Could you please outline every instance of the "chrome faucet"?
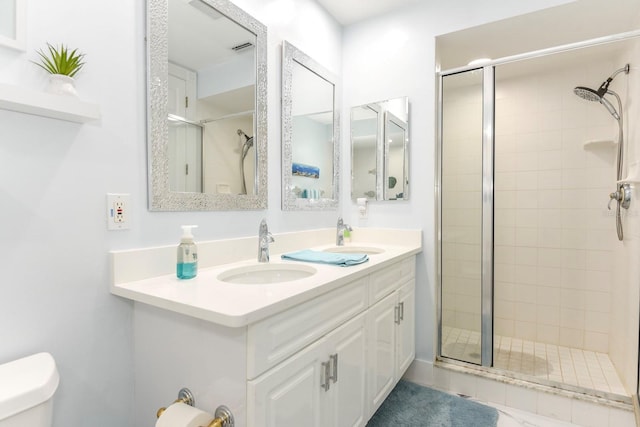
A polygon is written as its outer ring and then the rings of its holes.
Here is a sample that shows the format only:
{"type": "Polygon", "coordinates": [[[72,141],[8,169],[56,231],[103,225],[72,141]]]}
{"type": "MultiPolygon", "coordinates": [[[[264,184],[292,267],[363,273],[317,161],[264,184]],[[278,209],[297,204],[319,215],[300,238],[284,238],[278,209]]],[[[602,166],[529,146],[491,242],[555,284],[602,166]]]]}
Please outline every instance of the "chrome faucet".
{"type": "Polygon", "coordinates": [[[259,234],[258,241],[259,239],[258,256],[258,262],[264,263],[269,262],[269,244],[275,241],[272,235],[268,230],[266,219],[263,219],[260,224],[259,229],[259,234]]]}
{"type": "Polygon", "coordinates": [[[344,246],[344,234],[345,230],[352,231],[352,229],[350,225],[344,223],[342,217],[339,217],[337,223],[336,242],[336,246],[344,246]]]}

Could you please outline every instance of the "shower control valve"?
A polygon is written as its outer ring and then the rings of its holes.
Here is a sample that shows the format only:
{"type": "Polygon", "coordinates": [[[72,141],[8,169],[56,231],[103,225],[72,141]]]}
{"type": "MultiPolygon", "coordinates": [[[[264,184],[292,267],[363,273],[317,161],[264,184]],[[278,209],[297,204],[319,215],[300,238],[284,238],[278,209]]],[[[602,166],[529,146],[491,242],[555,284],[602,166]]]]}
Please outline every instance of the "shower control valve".
{"type": "Polygon", "coordinates": [[[631,197],[631,189],[629,183],[618,183],[618,190],[609,194],[610,199],[607,207],[611,211],[611,202],[615,200],[619,203],[622,208],[628,209],[630,205],[631,197]]]}

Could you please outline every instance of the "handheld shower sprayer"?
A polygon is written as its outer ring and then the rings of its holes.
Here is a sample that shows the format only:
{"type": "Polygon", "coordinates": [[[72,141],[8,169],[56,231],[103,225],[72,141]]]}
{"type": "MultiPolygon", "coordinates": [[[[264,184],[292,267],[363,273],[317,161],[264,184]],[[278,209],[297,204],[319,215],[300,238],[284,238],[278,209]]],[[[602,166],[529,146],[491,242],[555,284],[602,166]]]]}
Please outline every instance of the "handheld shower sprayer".
{"type": "Polygon", "coordinates": [[[622,103],[618,94],[609,88],[609,86],[615,77],[622,72],[628,74],[630,70],[630,65],[626,64],[625,66],[615,71],[600,86],[597,90],[582,86],[575,87],[574,92],[577,96],[588,101],[596,101],[603,105],[613,117],[617,120],[619,129],[618,136],[618,144],[616,172],[617,180],[617,190],[609,195],[610,199],[608,207],[610,209],[611,201],[615,200],[617,202],[616,217],[616,226],[618,238],[621,242],[623,239],[623,233],[620,207],[628,209],[630,202],[631,192],[629,184],[622,182],[622,170],[624,159],[623,116],[622,103]],[[619,110],[618,112],[609,100],[605,98],[605,95],[611,95],[616,98],[619,110]]]}
{"type": "Polygon", "coordinates": [[[245,140],[242,144],[242,150],[240,160],[241,186],[241,194],[247,194],[245,173],[244,170],[244,161],[248,153],[250,148],[254,145],[254,138],[248,136],[245,132],[240,129],[237,129],[237,134],[240,136],[244,136],[245,140]]]}

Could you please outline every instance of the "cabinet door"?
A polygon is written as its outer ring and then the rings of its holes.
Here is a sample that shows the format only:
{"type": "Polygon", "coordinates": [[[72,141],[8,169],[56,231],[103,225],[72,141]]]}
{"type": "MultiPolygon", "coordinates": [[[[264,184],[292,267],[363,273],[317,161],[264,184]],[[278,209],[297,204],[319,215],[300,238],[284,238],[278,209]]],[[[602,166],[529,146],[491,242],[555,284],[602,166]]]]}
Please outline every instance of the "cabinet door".
{"type": "Polygon", "coordinates": [[[415,357],[415,281],[413,280],[399,290],[400,320],[398,327],[397,341],[398,349],[398,364],[397,373],[398,379],[402,376],[415,357]]]}
{"type": "Polygon", "coordinates": [[[254,380],[248,381],[247,394],[247,421],[249,426],[278,427],[324,426],[328,402],[327,393],[322,386],[325,376],[323,363],[327,363],[326,340],[320,339],[254,380]]]}
{"type": "Polygon", "coordinates": [[[326,425],[341,427],[349,427],[364,426],[368,418],[368,414],[366,406],[366,348],[365,315],[361,314],[327,335],[327,346],[329,357],[332,363],[331,368],[331,380],[329,393],[331,401],[331,420],[326,425]]]}
{"type": "Polygon", "coordinates": [[[376,411],[395,385],[396,349],[396,323],[397,293],[395,292],[386,297],[369,309],[367,313],[367,320],[368,348],[367,352],[368,402],[370,415],[376,411]]]}

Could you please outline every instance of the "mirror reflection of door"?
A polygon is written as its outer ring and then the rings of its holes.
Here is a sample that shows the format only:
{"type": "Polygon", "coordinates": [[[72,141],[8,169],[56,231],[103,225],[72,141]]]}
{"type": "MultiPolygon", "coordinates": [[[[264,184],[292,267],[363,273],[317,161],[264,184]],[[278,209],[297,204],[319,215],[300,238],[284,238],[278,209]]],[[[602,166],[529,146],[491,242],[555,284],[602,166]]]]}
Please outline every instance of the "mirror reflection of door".
{"type": "Polygon", "coordinates": [[[293,60],[292,81],[292,155],[293,171],[292,184],[296,198],[311,199],[335,198],[333,191],[333,177],[334,143],[333,139],[334,97],[334,85],[317,74],[293,60]]]}
{"type": "Polygon", "coordinates": [[[405,145],[407,124],[392,114],[388,110],[385,113],[385,158],[386,160],[384,185],[385,183],[385,200],[395,200],[404,198],[405,184],[405,145]]]}
{"type": "Polygon", "coordinates": [[[168,95],[168,103],[167,108],[169,116],[169,143],[168,147],[169,155],[169,178],[170,190],[174,192],[202,192],[202,128],[198,123],[194,122],[196,110],[190,100],[196,99],[196,73],[169,62],[168,95]]]}
{"type": "Polygon", "coordinates": [[[379,134],[378,118],[379,112],[374,105],[363,105],[352,109],[351,125],[352,141],[352,198],[357,198],[364,197],[376,199],[376,180],[378,164],[377,148],[378,132],[379,134]]]}
{"type": "Polygon", "coordinates": [[[221,14],[208,4],[200,0],[169,0],[169,100],[168,111],[170,116],[168,157],[169,156],[170,191],[189,192],[201,192],[213,194],[256,194],[255,173],[257,155],[253,142],[255,123],[255,51],[256,35],[221,14]]]}

